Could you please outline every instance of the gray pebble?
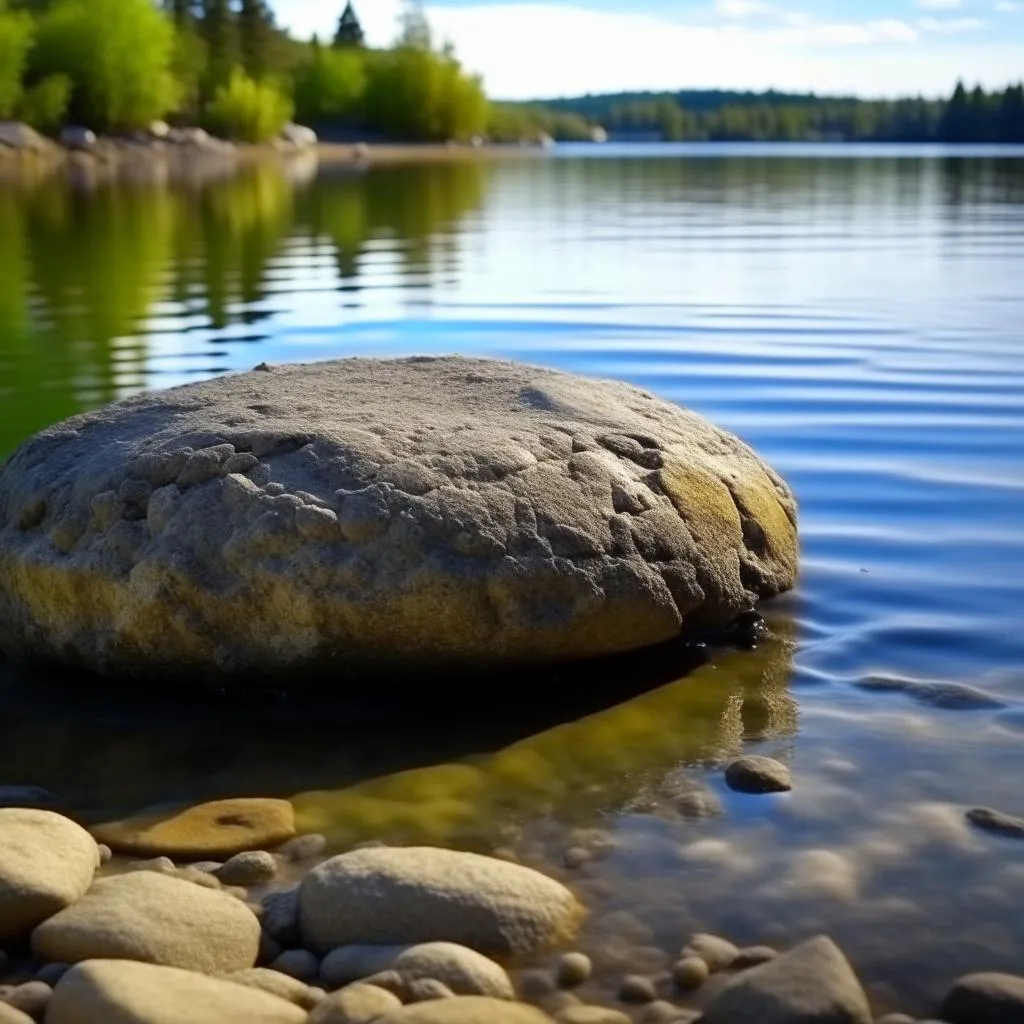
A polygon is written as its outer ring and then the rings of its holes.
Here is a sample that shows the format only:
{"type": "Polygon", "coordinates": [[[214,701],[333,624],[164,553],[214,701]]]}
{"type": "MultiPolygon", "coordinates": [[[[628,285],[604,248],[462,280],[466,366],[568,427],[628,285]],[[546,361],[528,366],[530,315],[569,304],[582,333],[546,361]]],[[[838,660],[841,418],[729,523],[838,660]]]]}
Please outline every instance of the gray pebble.
{"type": "Polygon", "coordinates": [[[36,1019],[42,1019],[53,993],[51,986],[41,981],[33,980],[17,986],[7,996],[4,1001],[9,1005],[36,1019]]]}
{"type": "Polygon", "coordinates": [[[697,1012],[683,1009],[665,1000],[657,1000],[645,1006],[639,1019],[641,1024],[688,1024],[699,1016],[697,1012]]]}
{"type": "Polygon", "coordinates": [[[703,958],[696,956],[688,956],[678,961],[673,968],[672,974],[675,985],[682,991],[691,991],[700,987],[709,977],[711,972],[707,963],[703,958]]]}
{"type": "Polygon", "coordinates": [[[309,982],[317,978],[320,972],[320,959],[314,954],[306,950],[298,949],[286,951],[277,957],[270,965],[271,969],[275,970],[301,981],[309,982]]]}
{"type": "Polygon", "coordinates": [[[284,947],[276,940],[263,931],[261,933],[258,957],[258,963],[262,965],[268,965],[278,958],[284,951],[284,947]]]}
{"type": "Polygon", "coordinates": [[[248,851],[232,857],[212,874],[225,886],[242,886],[247,887],[267,883],[277,876],[278,865],[274,856],[265,851],[248,851]]]}
{"type": "Polygon", "coordinates": [[[71,968],[71,964],[59,963],[53,963],[42,966],[36,973],[35,980],[45,983],[51,987],[55,987],[61,979],[71,968]]]}
{"type": "Polygon", "coordinates": [[[573,870],[581,868],[593,859],[592,853],[588,850],[582,847],[569,847],[563,854],[563,862],[566,867],[573,870]]]}
{"type": "Polygon", "coordinates": [[[327,846],[327,840],[325,836],[314,833],[295,837],[276,850],[277,853],[292,862],[296,863],[312,859],[323,854],[327,846]]]}
{"type": "Polygon", "coordinates": [[[137,871],[154,871],[165,874],[171,874],[175,873],[176,869],[174,862],[168,857],[156,857],[158,858],[133,860],[126,865],[126,872],[137,871]]]}
{"type": "Polygon", "coordinates": [[[570,952],[561,956],[556,963],[555,971],[558,984],[563,987],[567,988],[579,986],[590,978],[593,970],[590,958],[581,952],[570,952]]]}
{"type": "Polygon", "coordinates": [[[528,1002],[537,1003],[557,990],[556,982],[548,972],[538,969],[523,971],[518,980],[518,988],[522,999],[528,1002]]]}
{"type": "Polygon", "coordinates": [[[551,1016],[556,1016],[566,1010],[580,1005],[581,1001],[574,993],[564,990],[557,990],[540,999],[537,1005],[545,1013],[551,1016]]]}
{"type": "Polygon", "coordinates": [[[263,928],[268,935],[286,947],[295,946],[299,940],[298,917],[298,893],[297,888],[268,894],[262,901],[265,912],[263,928]]]}
{"type": "Polygon", "coordinates": [[[407,989],[409,1003],[425,1002],[434,1000],[455,998],[455,994],[449,987],[439,980],[430,978],[410,979],[407,989]]]}
{"type": "Polygon", "coordinates": [[[741,949],[738,955],[730,966],[735,969],[744,969],[756,966],[774,959],[778,956],[778,952],[773,948],[766,946],[753,946],[741,949]]]}
{"type": "Polygon", "coordinates": [[[1024,839],[1024,818],[1018,818],[990,808],[980,807],[969,810],[966,815],[967,820],[977,828],[1009,838],[1024,839]]]}
{"type": "Polygon", "coordinates": [[[753,794],[762,794],[784,792],[792,790],[792,779],[788,767],[774,759],[756,755],[748,755],[739,759],[728,766],[725,773],[725,780],[728,786],[738,792],[753,794]]]}
{"type": "Polygon", "coordinates": [[[112,859],[113,853],[110,847],[105,844],[98,844],[99,861],[101,866],[109,863],[112,859]]]}
{"type": "Polygon", "coordinates": [[[639,975],[629,975],[622,980],[618,993],[620,1001],[636,1004],[643,1004],[653,1002],[658,998],[654,983],[649,978],[639,975]]]}

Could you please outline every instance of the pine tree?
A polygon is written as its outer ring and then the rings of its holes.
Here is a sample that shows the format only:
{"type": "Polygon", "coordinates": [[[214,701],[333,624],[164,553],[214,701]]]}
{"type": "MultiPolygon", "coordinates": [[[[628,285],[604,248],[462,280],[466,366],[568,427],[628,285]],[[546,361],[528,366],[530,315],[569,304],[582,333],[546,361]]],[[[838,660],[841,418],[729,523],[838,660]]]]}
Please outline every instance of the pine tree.
{"type": "Polygon", "coordinates": [[[269,59],[269,51],[273,43],[274,29],[272,15],[263,0],[241,0],[238,18],[238,35],[240,54],[243,67],[249,76],[256,79],[263,77],[268,69],[269,59]]]}
{"type": "Polygon", "coordinates": [[[971,131],[970,120],[970,99],[963,82],[959,81],[953,94],[946,106],[940,127],[940,136],[942,141],[955,142],[969,141],[971,131]]]}
{"type": "Polygon", "coordinates": [[[332,44],[336,47],[363,47],[365,40],[365,35],[361,25],[350,0],[346,4],[340,19],[339,25],[332,44]]]}
{"type": "Polygon", "coordinates": [[[400,18],[400,30],[399,45],[406,47],[424,50],[429,50],[431,46],[431,33],[423,7],[422,0],[403,0],[400,18]]]}
{"type": "Polygon", "coordinates": [[[201,0],[201,10],[202,18],[200,33],[206,45],[208,58],[207,69],[208,80],[204,91],[209,95],[217,85],[225,83],[229,78],[237,57],[236,30],[229,0],[201,0]]]}

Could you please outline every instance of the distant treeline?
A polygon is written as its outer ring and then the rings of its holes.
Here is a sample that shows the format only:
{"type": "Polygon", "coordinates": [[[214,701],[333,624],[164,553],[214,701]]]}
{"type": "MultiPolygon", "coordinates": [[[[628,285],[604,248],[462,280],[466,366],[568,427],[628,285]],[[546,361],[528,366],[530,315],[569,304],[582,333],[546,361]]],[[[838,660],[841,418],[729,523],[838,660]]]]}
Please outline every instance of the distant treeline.
{"type": "Polygon", "coordinates": [[[505,105],[504,116],[510,119],[517,115],[549,124],[554,138],[589,138],[595,125],[603,128],[614,138],[659,138],[665,141],[701,140],[720,141],[846,141],[1024,143],[1024,84],[1014,85],[1001,92],[988,93],[979,87],[969,91],[961,82],[947,101],[918,98],[891,100],[864,100],[769,92],[759,94],[715,91],[694,91],[666,94],[643,93],[587,96],[535,104],[505,105]]]}

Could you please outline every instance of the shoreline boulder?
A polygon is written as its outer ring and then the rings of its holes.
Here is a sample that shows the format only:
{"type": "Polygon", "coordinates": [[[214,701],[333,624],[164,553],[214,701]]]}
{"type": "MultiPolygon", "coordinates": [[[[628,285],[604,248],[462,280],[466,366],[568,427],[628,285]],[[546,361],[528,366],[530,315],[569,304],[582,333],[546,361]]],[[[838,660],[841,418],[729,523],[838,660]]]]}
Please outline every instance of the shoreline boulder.
{"type": "Polygon", "coordinates": [[[496,360],[420,356],[398,360],[348,359],[316,364],[268,367],[128,399],[50,427],[23,444],[0,471],[0,648],[16,659],[58,662],[123,677],[293,677],[353,673],[530,666],[620,653],[719,627],[793,584],[797,566],[796,505],[789,488],[746,444],[694,413],[633,386],[496,360]]]}

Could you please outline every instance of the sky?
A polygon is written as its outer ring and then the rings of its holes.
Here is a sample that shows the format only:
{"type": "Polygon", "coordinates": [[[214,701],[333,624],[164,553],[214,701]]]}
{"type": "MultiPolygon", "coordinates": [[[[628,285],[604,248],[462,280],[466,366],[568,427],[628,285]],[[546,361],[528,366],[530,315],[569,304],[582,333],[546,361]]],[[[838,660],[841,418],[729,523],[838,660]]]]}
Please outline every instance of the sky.
{"type": "MultiPolygon", "coordinates": [[[[438,39],[450,39],[464,65],[483,76],[488,93],[498,99],[548,98],[582,93],[694,88],[769,89],[867,96],[948,95],[959,78],[991,88],[1024,79],[1024,0],[426,0],[425,11],[438,39]]],[[[279,22],[300,37],[331,37],[345,0],[271,0],[279,22]]],[[[372,45],[386,45],[394,39],[401,0],[352,0],[372,45]]]]}

